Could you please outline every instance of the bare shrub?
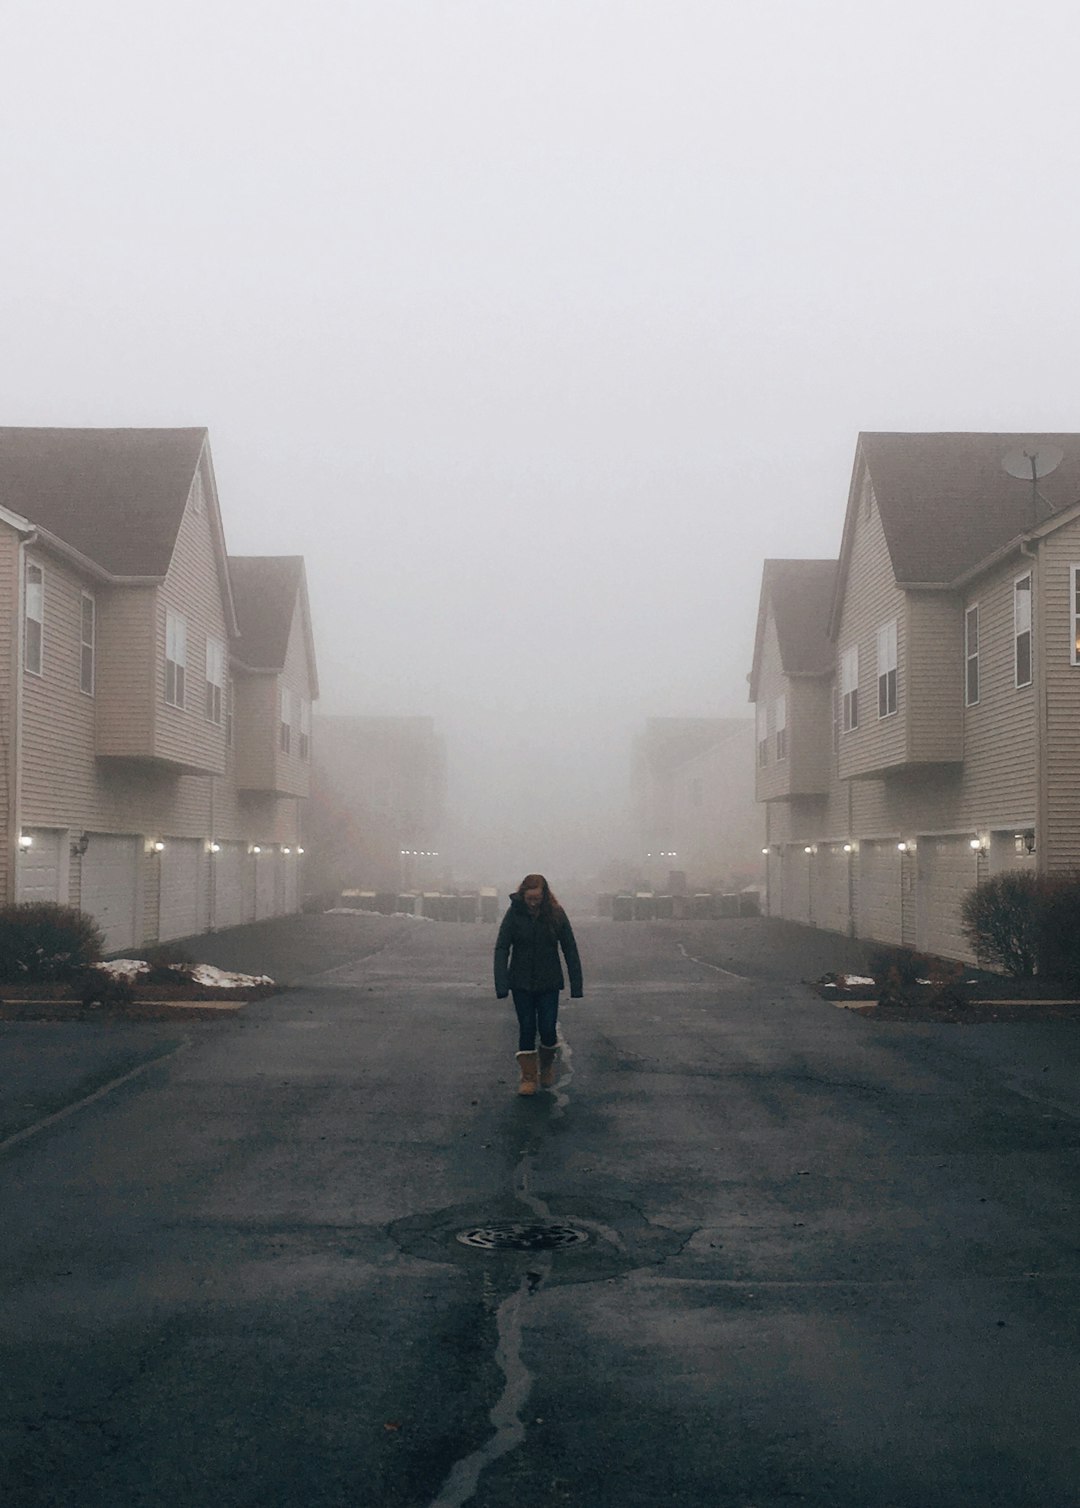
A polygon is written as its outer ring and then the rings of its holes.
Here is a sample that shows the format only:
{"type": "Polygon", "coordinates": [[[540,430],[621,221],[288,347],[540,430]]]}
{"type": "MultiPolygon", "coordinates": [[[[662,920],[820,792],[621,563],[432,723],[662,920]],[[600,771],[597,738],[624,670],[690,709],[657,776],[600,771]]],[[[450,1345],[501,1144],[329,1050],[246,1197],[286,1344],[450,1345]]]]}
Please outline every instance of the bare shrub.
{"type": "Polygon", "coordinates": [[[1038,876],[1028,872],[1005,872],[994,876],[965,895],[961,907],[962,930],[980,958],[998,966],[1013,978],[1031,978],[1039,962],[1043,886],[1038,876]]]}

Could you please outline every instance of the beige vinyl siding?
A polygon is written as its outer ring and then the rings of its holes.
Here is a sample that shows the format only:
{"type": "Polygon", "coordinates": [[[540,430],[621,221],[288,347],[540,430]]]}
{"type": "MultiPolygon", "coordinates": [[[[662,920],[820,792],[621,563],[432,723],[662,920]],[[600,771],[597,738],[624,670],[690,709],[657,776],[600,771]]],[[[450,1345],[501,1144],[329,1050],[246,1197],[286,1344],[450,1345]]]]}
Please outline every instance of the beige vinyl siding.
{"type": "Polygon", "coordinates": [[[764,707],[769,746],[767,766],[758,766],[755,740],[755,787],[757,801],[772,801],[794,795],[824,795],[829,789],[831,753],[831,731],[827,718],[823,726],[822,718],[832,704],[828,680],[815,677],[790,677],[784,673],[774,619],[770,610],[764,628],[756,707],[764,707]],[[777,760],[775,713],[777,698],[786,697],[788,754],[785,760],[777,760]]]}
{"type": "Polygon", "coordinates": [[[223,774],[225,766],[225,726],[213,724],[206,719],[206,639],[227,640],[217,556],[208,506],[198,513],[189,502],[179,529],[174,554],[164,582],[158,591],[156,614],[155,691],[156,723],[153,756],[194,769],[223,774]],[[184,617],[186,630],[185,706],[181,709],[166,703],[166,615],[170,610],[184,617]]]}
{"type": "MultiPolygon", "coordinates": [[[[1015,578],[1036,562],[1016,558],[979,582],[964,598],[961,612],[976,601],[980,610],[980,701],[963,709],[964,755],[962,786],[955,814],[959,821],[992,825],[997,818],[1012,821],[1035,811],[1037,799],[1037,684],[1021,688],[1015,687],[1013,598],[1015,578]]],[[[1036,683],[1042,654],[1037,635],[1041,583],[1033,571],[1036,683]]],[[[963,701],[963,652],[961,640],[956,663],[957,696],[963,701]]]]}
{"type": "Polygon", "coordinates": [[[907,621],[905,593],[896,586],[890,556],[876,505],[872,505],[868,514],[860,502],[856,510],[836,646],[838,661],[854,645],[859,649],[858,728],[839,734],[839,773],[844,779],[903,764],[908,758],[906,727],[909,705],[907,650],[907,621]],[[877,666],[878,629],[894,618],[897,622],[897,714],[883,719],[878,717],[877,666]]]}
{"type": "Polygon", "coordinates": [[[236,673],[234,684],[235,772],[238,789],[269,792],[275,789],[280,700],[279,679],[274,673],[254,674],[236,673]]]}
{"type": "Polygon", "coordinates": [[[311,759],[300,758],[300,728],[299,705],[301,699],[311,700],[310,677],[300,598],[298,594],[295,604],[283,669],[278,681],[278,709],[283,689],[290,698],[292,730],[289,753],[285,754],[275,733],[275,768],[274,789],[281,793],[303,797],[309,795],[311,759]]]}
{"type": "Polygon", "coordinates": [[[1071,567],[1080,566],[1080,521],[1073,521],[1048,536],[1041,545],[1034,618],[1036,634],[1041,628],[1044,642],[1035,644],[1036,676],[1045,675],[1046,717],[1044,752],[1045,792],[1042,819],[1039,823],[1037,855],[1041,870],[1058,873],[1080,868],[1080,665],[1071,663],[1073,627],[1070,589],[1071,567]]]}
{"type": "Polygon", "coordinates": [[[906,761],[915,764],[961,760],[963,756],[963,672],[964,664],[963,611],[958,597],[950,593],[908,593],[906,605],[906,629],[907,748],[906,761]]]}
{"type": "Polygon", "coordinates": [[[18,618],[20,595],[19,584],[21,535],[7,524],[0,523],[0,828],[0,896],[9,901],[14,899],[17,809],[17,773],[16,690],[20,679],[18,618]]]}
{"type": "Polygon", "coordinates": [[[151,588],[97,587],[94,592],[96,601],[96,683],[93,701],[96,723],[96,749],[102,756],[147,757],[154,748],[155,696],[155,590],[151,588]]]}

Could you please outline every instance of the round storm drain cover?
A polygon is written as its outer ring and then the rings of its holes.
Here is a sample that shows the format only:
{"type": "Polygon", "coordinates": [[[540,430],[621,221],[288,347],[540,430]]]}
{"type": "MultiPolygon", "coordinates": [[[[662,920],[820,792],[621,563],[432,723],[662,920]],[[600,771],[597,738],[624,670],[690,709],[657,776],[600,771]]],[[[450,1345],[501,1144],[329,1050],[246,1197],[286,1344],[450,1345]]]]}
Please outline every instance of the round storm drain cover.
{"type": "Polygon", "coordinates": [[[489,1224],[475,1225],[457,1233],[456,1240],[463,1245],[488,1250],[531,1251],[557,1249],[583,1244],[589,1241],[589,1234],[582,1229],[563,1222],[497,1222],[489,1224]]]}

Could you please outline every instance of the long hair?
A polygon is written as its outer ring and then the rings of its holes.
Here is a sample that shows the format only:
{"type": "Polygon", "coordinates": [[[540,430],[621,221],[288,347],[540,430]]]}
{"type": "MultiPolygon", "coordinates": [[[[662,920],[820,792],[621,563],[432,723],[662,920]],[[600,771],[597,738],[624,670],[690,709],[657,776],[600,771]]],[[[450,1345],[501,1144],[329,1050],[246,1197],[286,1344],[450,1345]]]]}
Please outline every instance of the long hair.
{"type": "Polygon", "coordinates": [[[539,914],[554,930],[560,922],[563,914],[563,908],[552,891],[545,876],[536,873],[526,875],[514,895],[523,901],[526,889],[540,888],[542,892],[539,914]]]}

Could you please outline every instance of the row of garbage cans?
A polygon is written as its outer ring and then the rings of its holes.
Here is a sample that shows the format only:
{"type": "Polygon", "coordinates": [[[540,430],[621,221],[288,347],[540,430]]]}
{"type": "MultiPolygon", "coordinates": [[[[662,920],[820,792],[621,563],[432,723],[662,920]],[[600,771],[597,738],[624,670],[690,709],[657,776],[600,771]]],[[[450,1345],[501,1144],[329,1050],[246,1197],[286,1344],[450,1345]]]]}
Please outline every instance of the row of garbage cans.
{"type": "Polygon", "coordinates": [[[599,896],[598,913],[618,921],[687,920],[704,920],[759,915],[761,911],[760,893],[754,886],[739,892],[725,893],[707,892],[685,895],[659,894],[647,891],[625,892],[599,896]]]}
{"type": "Polygon", "coordinates": [[[341,904],[346,907],[385,915],[400,914],[425,917],[443,922],[494,922],[498,920],[498,897],[496,889],[484,887],[479,890],[450,893],[432,892],[414,892],[398,893],[361,889],[344,890],[341,895],[341,904]]]}

